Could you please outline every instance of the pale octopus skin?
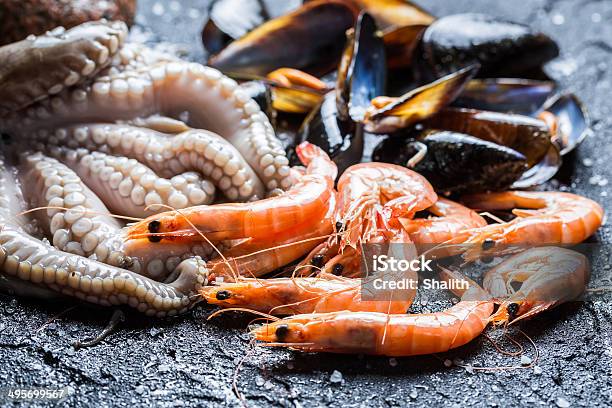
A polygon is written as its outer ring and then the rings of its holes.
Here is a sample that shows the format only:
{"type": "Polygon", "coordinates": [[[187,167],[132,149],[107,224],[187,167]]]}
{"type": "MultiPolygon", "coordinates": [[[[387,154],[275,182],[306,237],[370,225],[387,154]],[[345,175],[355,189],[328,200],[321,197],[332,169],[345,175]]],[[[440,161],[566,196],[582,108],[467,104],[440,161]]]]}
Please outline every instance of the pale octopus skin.
{"type": "Polygon", "coordinates": [[[134,221],[162,211],[212,203],[216,200],[249,201],[280,193],[292,186],[294,173],[267,117],[234,81],[214,69],[125,42],[128,33],[124,23],[100,21],[82,24],[69,30],[59,29],[0,48],[0,59],[7,62],[0,67],[0,132],[9,135],[10,142],[0,142],[0,286],[25,294],[58,293],[105,306],[126,304],[150,316],[172,315],[186,311],[197,301],[199,288],[207,283],[206,261],[231,246],[232,242],[196,243],[148,247],[124,242],[125,219],[110,214],[125,216],[134,221]]]}

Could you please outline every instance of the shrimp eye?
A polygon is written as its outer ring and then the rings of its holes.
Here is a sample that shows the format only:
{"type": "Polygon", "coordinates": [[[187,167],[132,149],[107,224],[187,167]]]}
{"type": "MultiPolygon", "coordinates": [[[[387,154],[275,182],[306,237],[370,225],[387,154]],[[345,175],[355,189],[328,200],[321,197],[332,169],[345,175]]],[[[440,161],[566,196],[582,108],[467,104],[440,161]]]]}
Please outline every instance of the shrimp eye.
{"type": "Polygon", "coordinates": [[[519,304],[515,303],[512,303],[507,306],[507,310],[509,317],[510,320],[514,320],[519,310],[519,304]]]}
{"type": "Polygon", "coordinates": [[[495,241],[492,239],[488,238],[483,241],[482,246],[483,250],[488,250],[494,247],[495,245],[495,241]]]}
{"type": "Polygon", "coordinates": [[[282,324],[277,326],[275,333],[276,336],[278,341],[284,341],[287,336],[289,333],[289,326],[285,324],[282,324]]]}
{"type": "Polygon", "coordinates": [[[314,255],[311,261],[311,264],[316,267],[319,268],[323,266],[324,256],[321,254],[316,254],[318,255],[314,255]]]}
{"type": "Polygon", "coordinates": [[[226,300],[230,298],[231,297],[231,293],[229,291],[225,290],[221,290],[216,293],[216,299],[219,300],[226,300]]]}
{"type": "Polygon", "coordinates": [[[335,227],[336,227],[336,231],[338,232],[342,232],[343,228],[344,227],[342,222],[336,222],[335,227]]]}
{"type": "MultiPolygon", "coordinates": [[[[158,220],[154,220],[148,223],[148,231],[151,233],[155,233],[159,232],[159,231],[161,224],[158,220]]],[[[149,236],[148,238],[150,242],[159,242],[161,241],[161,237],[159,236],[149,236]]]]}
{"type": "Polygon", "coordinates": [[[344,266],[342,264],[338,263],[337,263],[333,266],[332,271],[334,275],[338,275],[342,274],[344,266]]]}

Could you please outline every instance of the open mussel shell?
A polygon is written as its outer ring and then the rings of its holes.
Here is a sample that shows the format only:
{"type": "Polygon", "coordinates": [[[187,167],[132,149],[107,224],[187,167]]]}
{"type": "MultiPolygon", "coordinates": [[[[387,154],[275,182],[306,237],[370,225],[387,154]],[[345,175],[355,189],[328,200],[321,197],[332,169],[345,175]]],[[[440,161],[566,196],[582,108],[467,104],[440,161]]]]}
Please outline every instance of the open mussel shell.
{"type": "Polygon", "coordinates": [[[559,148],[555,144],[551,143],[548,150],[543,158],[535,165],[527,170],[518,181],[512,184],[511,189],[522,189],[529,188],[540,185],[553,178],[560,168],[562,164],[562,159],[559,148]]]}
{"type": "Polygon", "coordinates": [[[559,146],[561,155],[565,155],[570,152],[588,136],[592,134],[588,112],[579,99],[574,94],[562,94],[552,98],[545,103],[541,110],[549,112],[555,116],[556,122],[556,129],[553,136],[553,141],[559,146]]]}
{"type": "Polygon", "coordinates": [[[276,86],[272,86],[273,103],[273,107],[276,111],[289,113],[304,114],[311,112],[321,101],[324,95],[325,94],[308,88],[296,86],[291,87],[287,87],[275,85],[276,86]]]}
{"type": "Polygon", "coordinates": [[[216,0],[211,5],[209,11],[209,18],[203,29],[202,38],[205,49],[212,54],[219,52],[232,41],[245,35],[266,21],[284,15],[301,6],[302,0],[216,0]]]}
{"type": "Polygon", "coordinates": [[[441,18],[430,25],[423,35],[421,51],[422,51],[423,73],[437,77],[447,74],[467,65],[477,63],[481,65],[479,77],[498,77],[511,76],[538,68],[559,55],[559,49],[555,42],[549,37],[533,30],[525,25],[499,19],[482,14],[469,13],[453,15],[441,18]]]}
{"type": "Polygon", "coordinates": [[[427,26],[425,25],[409,25],[400,27],[392,27],[384,31],[383,39],[385,45],[387,60],[387,65],[389,69],[396,69],[408,67],[412,65],[414,55],[417,47],[427,26]]]}
{"type": "Polygon", "coordinates": [[[337,1],[314,1],[307,4],[291,13],[266,22],[241,38],[233,42],[209,60],[210,65],[222,71],[264,76],[273,70],[283,67],[296,68],[317,75],[321,75],[332,70],[337,66],[345,44],[345,31],[353,26],[357,15],[356,9],[337,1]]]}
{"type": "Polygon", "coordinates": [[[373,160],[393,163],[405,166],[410,162],[412,169],[425,176],[436,190],[443,193],[468,193],[505,190],[521,177],[527,167],[527,160],[522,154],[512,149],[471,136],[456,132],[433,130],[412,133],[409,137],[391,137],[380,143],[373,152],[373,160]]]}
{"type": "MultiPolygon", "coordinates": [[[[374,17],[378,26],[382,29],[386,29],[390,27],[399,27],[418,24],[425,25],[431,24],[436,18],[422,8],[411,2],[406,0],[333,0],[343,2],[353,7],[358,7],[359,10],[365,11],[374,17]]],[[[307,3],[311,1],[304,1],[307,3]]]]}
{"type": "Polygon", "coordinates": [[[511,78],[497,78],[493,79],[471,79],[452,105],[456,107],[520,114],[531,116],[538,112],[547,99],[554,94],[556,86],[554,82],[511,78]]]}
{"type": "Polygon", "coordinates": [[[536,166],[547,153],[551,144],[551,137],[547,125],[543,121],[527,116],[520,115],[460,108],[446,108],[423,123],[426,128],[434,128],[463,133],[504,146],[510,147],[524,155],[527,159],[530,167],[536,166]]]}
{"type": "Polygon", "coordinates": [[[324,97],[320,105],[316,108],[306,117],[299,130],[297,138],[299,142],[307,141],[321,147],[333,160],[337,165],[340,174],[351,165],[360,162],[363,155],[364,145],[364,138],[362,126],[350,120],[342,120],[339,116],[337,108],[335,91],[330,91],[324,97]]]}
{"type": "Polygon", "coordinates": [[[360,122],[364,119],[365,113],[370,105],[372,99],[384,93],[386,78],[386,70],[385,47],[380,33],[373,18],[367,13],[361,13],[359,17],[353,33],[349,37],[338,72],[338,81],[336,85],[338,110],[343,118],[349,117],[356,122],[360,122]]]}
{"type": "Polygon", "coordinates": [[[391,133],[410,126],[434,115],[455,99],[478,70],[478,65],[473,65],[446,76],[434,82],[408,92],[380,109],[368,112],[364,121],[366,131],[373,133],[391,133]]]}

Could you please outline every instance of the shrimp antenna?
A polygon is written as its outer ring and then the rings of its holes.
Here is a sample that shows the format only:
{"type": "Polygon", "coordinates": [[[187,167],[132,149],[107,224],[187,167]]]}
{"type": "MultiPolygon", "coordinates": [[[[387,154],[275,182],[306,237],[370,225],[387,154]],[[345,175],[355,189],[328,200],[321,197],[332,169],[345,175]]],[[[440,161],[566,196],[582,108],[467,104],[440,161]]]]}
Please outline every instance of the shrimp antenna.
{"type": "Polygon", "coordinates": [[[247,347],[247,351],[236,366],[236,367],[233,373],[232,384],[232,388],[234,393],[240,400],[243,407],[247,407],[246,401],[244,397],[238,388],[238,376],[241,369],[243,365],[247,358],[251,355],[254,350],[254,345],[256,340],[254,338],[249,341],[247,347]]]}
{"type": "Polygon", "coordinates": [[[487,334],[483,333],[484,337],[493,345],[498,352],[504,355],[511,356],[517,356],[522,355],[524,351],[524,347],[517,341],[507,334],[505,331],[503,335],[505,337],[513,344],[518,348],[518,351],[512,352],[502,349],[497,341],[487,334]]]}
{"type": "MultiPolygon", "coordinates": [[[[78,209],[79,212],[90,215],[106,216],[114,218],[121,219],[128,221],[138,222],[143,220],[142,218],[138,218],[126,216],[118,215],[107,212],[99,212],[88,209],[78,209]]],[[[38,207],[27,210],[21,212],[16,214],[17,217],[22,216],[38,211],[52,209],[67,211],[73,210],[75,208],[69,208],[58,206],[41,206],[43,207],[38,207]]]]}
{"type": "Polygon", "coordinates": [[[506,371],[520,369],[527,369],[532,368],[536,365],[539,360],[539,350],[537,346],[533,340],[522,330],[518,329],[519,333],[523,335],[528,341],[534,349],[534,357],[528,365],[503,366],[483,367],[475,367],[470,365],[462,364],[456,364],[460,367],[465,368],[469,368],[475,371],[506,371]]]}
{"type": "Polygon", "coordinates": [[[506,223],[502,219],[487,211],[486,211],[484,212],[479,213],[480,216],[489,218],[490,219],[500,224],[506,223]]]}
{"type": "Polygon", "coordinates": [[[151,205],[145,206],[145,210],[149,210],[150,207],[154,206],[158,206],[167,208],[177,213],[209,244],[222,259],[225,264],[227,264],[235,280],[239,276],[234,269],[223,254],[216,245],[215,245],[190,221],[187,216],[182,213],[181,210],[176,209],[168,205],[164,204],[155,204],[151,205]]]}

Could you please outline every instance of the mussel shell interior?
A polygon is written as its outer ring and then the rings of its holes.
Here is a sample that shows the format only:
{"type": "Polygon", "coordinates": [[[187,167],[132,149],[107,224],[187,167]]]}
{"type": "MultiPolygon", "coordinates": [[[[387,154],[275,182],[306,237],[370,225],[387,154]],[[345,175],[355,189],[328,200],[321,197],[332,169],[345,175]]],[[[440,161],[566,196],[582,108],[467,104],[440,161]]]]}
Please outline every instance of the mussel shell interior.
{"type": "Polygon", "coordinates": [[[561,155],[565,155],[570,152],[592,133],[589,116],[586,109],[577,97],[573,94],[562,94],[554,97],[547,101],[541,110],[549,111],[555,115],[557,122],[557,136],[555,140],[561,151],[561,155]]]}
{"type": "Polygon", "coordinates": [[[362,13],[355,28],[354,47],[345,82],[348,86],[348,109],[349,115],[353,121],[358,122],[363,120],[366,110],[370,105],[372,99],[383,94],[385,89],[386,75],[387,68],[386,63],[384,43],[373,19],[368,13],[362,13]]]}
{"type": "Polygon", "coordinates": [[[492,79],[474,79],[469,82],[459,96],[454,102],[452,106],[474,109],[526,115],[530,116],[539,111],[547,99],[552,96],[555,91],[556,86],[554,82],[509,78],[496,78],[492,79]]]}
{"type": "Polygon", "coordinates": [[[546,154],[540,162],[526,171],[519,180],[512,184],[511,189],[523,189],[532,187],[543,184],[553,178],[558,171],[562,164],[562,159],[559,148],[555,144],[551,143],[549,148],[546,154]]]}

